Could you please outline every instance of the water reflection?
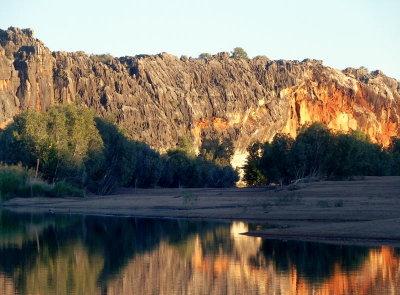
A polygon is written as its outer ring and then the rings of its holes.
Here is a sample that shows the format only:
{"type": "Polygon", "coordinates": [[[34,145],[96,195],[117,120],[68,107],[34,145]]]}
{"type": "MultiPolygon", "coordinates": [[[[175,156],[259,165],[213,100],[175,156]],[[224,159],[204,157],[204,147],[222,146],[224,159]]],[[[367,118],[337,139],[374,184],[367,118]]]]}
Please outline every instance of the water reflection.
{"type": "Polygon", "coordinates": [[[399,252],[389,247],[373,248],[329,245],[315,243],[271,241],[240,235],[248,229],[244,222],[222,223],[197,221],[96,217],[91,216],[17,215],[0,210],[0,294],[213,294],[397,294],[400,283],[400,263],[399,252]]]}

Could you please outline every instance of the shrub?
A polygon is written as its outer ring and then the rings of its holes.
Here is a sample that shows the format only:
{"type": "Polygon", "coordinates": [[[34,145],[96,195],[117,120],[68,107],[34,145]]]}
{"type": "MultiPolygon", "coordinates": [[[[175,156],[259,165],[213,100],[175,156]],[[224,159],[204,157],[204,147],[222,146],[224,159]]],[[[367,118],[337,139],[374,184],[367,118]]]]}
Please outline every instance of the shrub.
{"type": "Polygon", "coordinates": [[[233,58],[241,58],[248,59],[248,55],[246,51],[242,48],[240,47],[236,47],[236,49],[235,47],[231,53],[233,58]]]}
{"type": "Polygon", "coordinates": [[[51,186],[46,183],[32,183],[26,185],[22,187],[17,191],[15,195],[17,196],[24,197],[40,197],[49,196],[51,191],[51,186]]]}
{"type": "Polygon", "coordinates": [[[16,166],[2,166],[0,169],[0,200],[6,200],[10,198],[21,188],[26,185],[28,173],[22,167],[16,166]]]}
{"type": "Polygon", "coordinates": [[[101,62],[107,64],[111,62],[114,58],[111,54],[107,53],[105,54],[94,54],[90,55],[90,58],[95,61],[97,62],[101,62]]]}
{"type": "Polygon", "coordinates": [[[63,197],[67,196],[80,197],[84,197],[84,191],[62,181],[61,182],[57,182],[53,185],[47,183],[41,180],[36,179],[32,181],[27,170],[20,166],[0,166],[0,200],[7,200],[17,196],[20,197],[63,197]]]}
{"type": "Polygon", "coordinates": [[[258,60],[266,62],[270,61],[270,60],[267,56],[263,55],[258,55],[254,57],[253,60],[258,60]]]}
{"type": "Polygon", "coordinates": [[[200,59],[210,59],[212,55],[208,53],[201,53],[199,56],[200,59]]]}
{"type": "Polygon", "coordinates": [[[244,170],[245,174],[244,178],[250,185],[254,185],[264,180],[268,183],[281,183],[288,184],[296,180],[312,177],[339,180],[361,178],[367,176],[400,175],[400,139],[393,138],[390,146],[386,149],[377,144],[373,143],[367,135],[358,130],[347,133],[333,132],[321,123],[314,123],[300,128],[299,133],[296,139],[284,134],[276,134],[271,143],[266,143],[262,146],[258,143],[253,144],[249,149],[249,154],[244,170]]]}
{"type": "Polygon", "coordinates": [[[73,186],[63,181],[54,184],[52,188],[49,193],[49,196],[54,197],[63,197],[67,196],[72,197],[84,197],[84,191],[80,189],[73,186]]]}

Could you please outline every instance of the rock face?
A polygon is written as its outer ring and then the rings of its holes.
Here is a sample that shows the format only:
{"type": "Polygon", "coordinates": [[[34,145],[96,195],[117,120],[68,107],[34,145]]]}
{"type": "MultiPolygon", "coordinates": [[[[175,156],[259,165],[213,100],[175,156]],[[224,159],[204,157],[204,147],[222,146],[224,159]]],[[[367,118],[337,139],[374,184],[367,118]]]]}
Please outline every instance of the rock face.
{"type": "Polygon", "coordinates": [[[10,27],[7,31],[0,30],[0,127],[6,126],[16,114],[27,109],[45,110],[50,105],[74,102],[94,109],[98,114],[113,119],[134,138],[145,142],[162,152],[176,144],[179,136],[191,136],[198,148],[203,137],[217,134],[231,138],[235,144],[234,165],[243,165],[247,146],[256,140],[263,141],[271,140],[276,133],[285,132],[295,136],[299,126],[308,122],[321,121],[333,129],[345,131],[359,129],[367,133],[375,141],[387,146],[391,137],[400,135],[400,83],[378,71],[369,73],[361,69],[348,69],[340,71],[322,65],[321,61],[314,60],[294,61],[271,61],[261,58],[251,60],[230,58],[229,53],[219,53],[208,59],[180,58],[164,53],[158,55],[114,58],[101,61],[97,58],[83,53],[52,52],[40,41],[35,39],[31,30],[22,30],[10,27]]]}

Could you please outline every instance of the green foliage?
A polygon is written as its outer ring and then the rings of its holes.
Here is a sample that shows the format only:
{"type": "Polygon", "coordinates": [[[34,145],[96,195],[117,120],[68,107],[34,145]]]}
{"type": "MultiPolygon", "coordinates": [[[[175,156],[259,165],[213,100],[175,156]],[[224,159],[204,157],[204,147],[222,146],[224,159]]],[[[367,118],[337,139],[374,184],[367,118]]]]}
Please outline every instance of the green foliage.
{"type": "Polygon", "coordinates": [[[0,200],[7,200],[15,196],[24,197],[38,197],[42,196],[53,197],[63,197],[67,196],[84,197],[84,191],[64,182],[57,182],[51,185],[41,180],[36,179],[33,181],[33,177],[27,170],[20,166],[0,166],[0,200]]]}
{"type": "Polygon", "coordinates": [[[209,53],[201,53],[200,55],[199,53],[199,58],[202,59],[209,59],[213,56],[209,53]]]}
{"type": "Polygon", "coordinates": [[[15,191],[13,196],[24,197],[28,198],[29,197],[42,197],[46,196],[47,197],[51,197],[52,186],[44,182],[35,182],[31,183],[28,183],[19,189],[15,191]]]}
{"type": "MultiPolygon", "coordinates": [[[[260,153],[249,152],[247,163],[244,168],[245,174],[244,178],[249,185],[257,185],[257,179],[265,178],[267,183],[286,183],[306,177],[321,177],[333,179],[350,179],[356,176],[380,175],[400,175],[400,139],[393,138],[390,146],[386,150],[376,144],[372,143],[367,135],[357,130],[346,134],[342,133],[333,133],[324,125],[320,123],[314,123],[301,128],[295,140],[284,134],[277,134],[271,143],[265,143],[260,153]]],[[[251,148],[256,150],[261,148],[258,143],[251,148]]]]}
{"type": "Polygon", "coordinates": [[[266,62],[270,61],[270,60],[267,56],[263,55],[258,55],[253,58],[255,60],[260,60],[266,62]]]}
{"type": "Polygon", "coordinates": [[[238,181],[238,173],[230,166],[226,166],[222,167],[214,163],[207,161],[201,156],[194,158],[187,155],[184,151],[175,149],[176,150],[170,150],[165,157],[166,165],[160,181],[161,186],[168,187],[230,187],[234,186],[236,181],[238,181]]]}
{"type": "Polygon", "coordinates": [[[192,139],[188,136],[180,136],[178,139],[177,147],[176,148],[177,150],[181,150],[186,153],[189,157],[194,157],[195,155],[194,144],[192,139]]]}
{"type": "Polygon", "coordinates": [[[248,59],[248,55],[246,51],[242,48],[240,47],[236,47],[236,49],[235,47],[231,53],[233,58],[239,58],[248,59]]]}
{"type": "Polygon", "coordinates": [[[88,178],[87,187],[92,191],[98,194],[110,194],[117,188],[121,186],[148,187],[152,187],[157,184],[161,176],[164,166],[163,160],[159,154],[143,143],[131,140],[119,129],[112,123],[104,119],[96,118],[96,125],[100,133],[104,146],[102,153],[92,156],[88,163],[87,168],[88,178]]]}
{"type": "MultiPolygon", "coordinates": [[[[310,125],[306,125],[301,128],[296,139],[293,143],[293,151],[291,152],[295,175],[292,176],[297,179],[306,176],[318,176],[322,174],[326,164],[326,157],[329,155],[332,142],[332,135],[329,129],[323,124],[318,122],[310,125]]],[[[288,169],[293,170],[289,167],[287,167],[289,163],[285,163],[285,165],[288,169]]]]}
{"type": "Polygon", "coordinates": [[[111,62],[114,58],[111,54],[107,53],[103,54],[94,54],[90,55],[90,58],[95,61],[97,62],[101,62],[107,64],[111,62]]]}
{"type": "Polygon", "coordinates": [[[395,138],[393,137],[389,146],[388,151],[390,159],[391,164],[392,162],[391,170],[391,174],[394,175],[400,175],[400,138],[395,138]]]}
{"type": "Polygon", "coordinates": [[[222,139],[218,137],[212,138],[204,138],[201,145],[200,150],[200,154],[206,161],[214,163],[221,166],[229,166],[234,153],[234,146],[232,140],[228,138],[224,138],[222,139]]]}
{"type": "Polygon", "coordinates": [[[247,150],[249,154],[246,163],[243,168],[245,172],[243,181],[244,180],[248,185],[253,186],[257,186],[265,184],[266,178],[262,171],[260,169],[261,163],[260,163],[263,150],[263,145],[259,142],[257,142],[250,146],[249,146],[247,150]]]}
{"type": "Polygon", "coordinates": [[[168,151],[165,157],[165,168],[160,181],[161,186],[170,187],[232,187],[238,179],[238,173],[230,166],[230,162],[233,155],[233,144],[231,140],[227,139],[204,139],[200,148],[200,154],[196,157],[191,139],[184,137],[179,137],[177,148],[168,151]]]}
{"type": "Polygon", "coordinates": [[[86,108],[81,107],[71,104],[69,105],[51,107],[47,112],[26,111],[16,117],[14,122],[1,134],[0,142],[4,148],[0,152],[0,160],[8,164],[15,164],[20,163],[29,168],[37,169],[45,180],[53,182],[65,180],[77,185],[82,185],[84,181],[85,165],[89,154],[100,153],[103,147],[101,138],[95,125],[93,112],[86,108]]]}
{"type": "Polygon", "coordinates": [[[55,197],[67,197],[65,196],[74,197],[84,197],[84,193],[82,189],[77,188],[65,182],[61,181],[62,182],[56,182],[53,186],[50,192],[50,196],[55,197]]]}
{"type": "Polygon", "coordinates": [[[260,163],[264,168],[264,172],[268,182],[280,182],[278,183],[288,182],[292,177],[293,172],[290,168],[290,164],[292,160],[291,150],[294,143],[293,139],[287,135],[283,134],[276,134],[271,144],[267,143],[264,146],[264,152],[260,163]]]}
{"type": "Polygon", "coordinates": [[[326,171],[330,177],[338,179],[347,179],[354,176],[371,175],[386,175],[390,168],[386,166],[389,165],[387,158],[387,154],[378,146],[370,142],[367,136],[358,131],[347,134],[337,134],[334,139],[334,147],[331,151],[326,171]]]}
{"type": "Polygon", "coordinates": [[[117,127],[109,121],[95,117],[89,109],[71,104],[69,105],[51,107],[47,112],[26,111],[16,117],[14,123],[0,133],[0,143],[3,148],[0,151],[0,160],[8,164],[15,164],[20,163],[29,169],[35,170],[38,175],[48,182],[53,183],[54,187],[49,188],[47,184],[34,184],[20,193],[26,196],[47,195],[81,195],[84,193],[67,187],[71,185],[98,194],[111,194],[117,188],[122,186],[139,187],[153,187],[157,185],[172,187],[184,186],[189,187],[218,187],[233,186],[237,178],[237,172],[230,167],[230,160],[233,154],[233,143],[226,139],[210,145],[204,149],[209,160],[201,156],[196,158],[192,140],[188,137],[179,137],[176,149],[170,151],[163,157],[147,145],[130,139],[117,127]]]}
{"type": "Polygon", "coordinates": [[[27,178],[28,174],[22,167],[16,166],[6,167],[8,166],[0,166],[0,200],[6,200],[10,198],[19,190],[26,185],[27,178]]]}

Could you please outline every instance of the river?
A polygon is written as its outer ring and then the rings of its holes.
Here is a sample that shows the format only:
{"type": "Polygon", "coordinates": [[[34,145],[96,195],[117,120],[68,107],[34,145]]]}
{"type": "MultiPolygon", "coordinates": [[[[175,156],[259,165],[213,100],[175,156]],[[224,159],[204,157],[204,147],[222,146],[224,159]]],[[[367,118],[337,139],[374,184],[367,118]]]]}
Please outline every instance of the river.
{"type": "Polygon", "coordinates": [[[42,215],[18,214],[0,210],[0,294],[163,294],[167,295],[180,294],[243,294],[247,295],[258,294],[400,294],[400,249],[388,247],[366,247],[305,242],[269,240],[240,234],[261,225],[236,222],[195,221],[180,219],[148,219],[142,218],[46,214],[42,215]]]}

